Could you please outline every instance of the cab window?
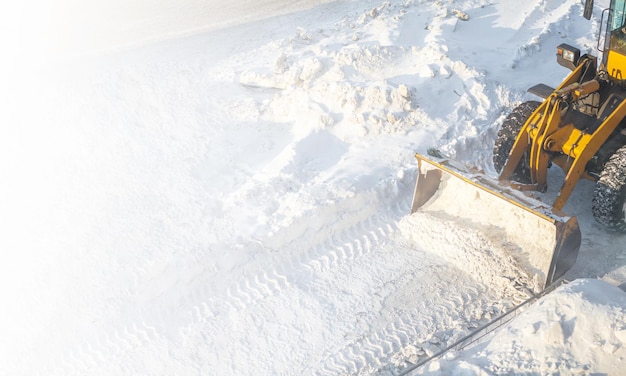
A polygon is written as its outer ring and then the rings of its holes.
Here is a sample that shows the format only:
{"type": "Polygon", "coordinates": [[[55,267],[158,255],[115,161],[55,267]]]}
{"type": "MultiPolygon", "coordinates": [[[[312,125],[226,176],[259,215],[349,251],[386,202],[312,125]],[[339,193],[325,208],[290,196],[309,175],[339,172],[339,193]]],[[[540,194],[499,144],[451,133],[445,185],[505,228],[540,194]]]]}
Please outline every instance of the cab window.
{"type": "Polygon", "coordinates": [[[612,0],[613,5],[611,8],[613,11],[610,16],[609,24],[611,32],[610,33],[610,49],[623,55],[626,55],[626,0],[612,0]]]}

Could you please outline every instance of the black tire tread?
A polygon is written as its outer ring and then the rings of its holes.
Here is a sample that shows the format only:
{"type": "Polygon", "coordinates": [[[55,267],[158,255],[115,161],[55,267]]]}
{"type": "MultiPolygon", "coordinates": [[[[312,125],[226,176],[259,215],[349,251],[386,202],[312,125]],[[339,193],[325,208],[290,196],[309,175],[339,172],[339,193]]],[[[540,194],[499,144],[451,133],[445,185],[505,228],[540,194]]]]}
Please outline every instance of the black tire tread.
{"type": "MultiPolygon", "coordinates": [[[[525,122],[540,105],[541,103],[537,101],[528,101],[520,104],[506,117],[497,135],[493,150],[493,165],[499,174],[508,160],[509,154],[518,135],[525,122]]],[[[523,159],[516,169],[513,178],[521,182],[530,182],[530,171],[523,159]]]]}
{"type": "Polygon", "coordinates": [[[596,221],[608,229],[616,231],[626,231],[625,211],[626,189],[626,146],[621,146],[609,159],[604,166],[594,190],[592,202],[592,209],[593,215],[596,221]]]}

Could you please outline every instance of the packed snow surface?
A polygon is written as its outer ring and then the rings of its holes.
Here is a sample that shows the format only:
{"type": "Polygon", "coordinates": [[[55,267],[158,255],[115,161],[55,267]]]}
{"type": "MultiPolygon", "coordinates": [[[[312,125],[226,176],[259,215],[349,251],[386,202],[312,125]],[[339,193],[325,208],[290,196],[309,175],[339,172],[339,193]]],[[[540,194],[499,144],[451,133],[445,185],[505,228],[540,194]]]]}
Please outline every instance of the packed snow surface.
{"type": "Polygon", "coordinates": [[[593,374],[620,375],[624,373],[623,363],[626,356],[626,348],[624,344],[626,337],[626,294],[618,288],[598,280],[579,279],[566,286],[563,286],[543,298],[502,330],[490,341],[457,354],[451,353],[446,355],[447,359],[432,362],[419,373],[427,375],[540,374],[593,374]]]}
{"type": "MultiPolygon", "coordinates": [[[[3,13],[3,44],[8,52],[1,63],[0,210],[4,219],[0,246],[6,257],[0,265],[0,296],[3,302],[0,324],[0,375],[190,375],[305,375],[398,374],[528,299],[533,294],[527,275],[506,255],[507,241],[456,222],[409,211],[416,175],[415,152],[425,153],[430,148],[492,174],[491,151],[499,123],[519,102],[533,98],[525,90],[539,81],[555,87],[568,72],[555,62],[555,46],[566,42],[594,55],[603,2],[597,0],[592,21],[582,19],[582,1],[404,0],[323,1],[243,0],[226,2],[190,0],[17,3],[3,13]]],[[[577,264],[565,275],[572,282],[547,295],[485,343],[438,359],[413,373],[473,375],[512,373],[563,374],[619,373],[625,357],[625,308],[626,258],[623,235],[605,232],[590,219],[592,182],[581,182],[564,210],[579,219],[584,239],[577,264]]],[[[562,176],[551,168],[550,196],[558,190],[562,176]]]]}

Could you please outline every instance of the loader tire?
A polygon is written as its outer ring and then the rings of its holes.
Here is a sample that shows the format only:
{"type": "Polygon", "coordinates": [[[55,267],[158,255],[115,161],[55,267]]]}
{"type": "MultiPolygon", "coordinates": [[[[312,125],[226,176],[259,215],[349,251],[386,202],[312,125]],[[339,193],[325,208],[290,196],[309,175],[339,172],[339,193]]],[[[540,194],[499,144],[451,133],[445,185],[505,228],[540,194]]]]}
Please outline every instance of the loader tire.
{"type": "MultiPolygon", "coordinates": [[[[499,173],[501,172],[508,159],[510,152],[517,137],[525,122],[538,107],[541,103],[537,101],[527,101],[516,107],[505,119],[497,135],[493,151],[493,161],[495,169],[499,173]]],[[[530,169],[526,153],[515,170],[512,179],[521,183],[530,183],[530,169]]]]}
{"type": "Polygon", "coordinates": [[[593,195],[592,204],[592,210],[595,220],[610,230],[618,231],[622,231],[626,230],[625,212],[626,208],[626,146],[623,146],[615,152],[606,163],[596,184],[593,195]]]}

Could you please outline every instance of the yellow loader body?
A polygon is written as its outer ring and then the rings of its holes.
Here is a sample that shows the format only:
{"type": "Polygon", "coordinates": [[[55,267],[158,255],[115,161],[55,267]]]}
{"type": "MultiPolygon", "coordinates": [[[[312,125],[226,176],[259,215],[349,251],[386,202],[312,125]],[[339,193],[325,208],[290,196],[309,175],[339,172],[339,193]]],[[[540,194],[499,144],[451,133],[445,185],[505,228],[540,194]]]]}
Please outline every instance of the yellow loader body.
{"type": "MultiPolygon", "coordinates": [[[[611,0],[609,8],[602,12],[598,48],[603,54],[601,59],[590,54],[582,54],[580,49],[563,43],[557,47],[557,62],[572,71],[555,89],[543,83],[528,89],[544,101],[527,101],[516,107],[502,123],[493,148],[494,167],[500,173],[496,179],[452,161],[417,154],[418,173],[411,213],[424,212],[450,221],[451,225],[479,227],[487,236],[496,237],[507,245],[506,251],[522,271],[535,281],[534,289],[544,289],[561,277],[576,261],[581,241],[581,233],[576,218],[561,212],[580,179],[589,179],[596,183],[593,193],[591,211],[595,220],[609,231],[626,231],[626,0],[611,0]],[[566,175],[554,202],[547,203],[531,197],[529,191],[546,192],[548,169],[553,165],[559,166],[566,175]]],[[[585,0],[584,17],[591,20],[594,8],[593,0],[585,0]]]]}

